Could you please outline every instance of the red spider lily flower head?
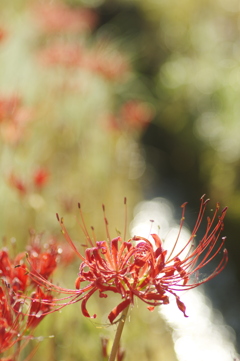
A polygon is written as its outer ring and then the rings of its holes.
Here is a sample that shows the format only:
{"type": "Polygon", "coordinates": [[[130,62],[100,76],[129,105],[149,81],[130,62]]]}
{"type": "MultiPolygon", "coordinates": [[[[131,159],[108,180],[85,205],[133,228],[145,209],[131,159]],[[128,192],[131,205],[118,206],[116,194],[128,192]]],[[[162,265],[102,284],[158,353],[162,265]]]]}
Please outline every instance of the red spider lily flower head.
{"type": "Polygon", "coordinates": [[[1,42],[6,38],[7,34],[7,32],[5,31],[6,30],[1,27],[0,28],[0,42],[1,42]]]}
{"type": "Polygon", "coordinates": [[[0,287],[0,354],[10,349],[14,345],[18,343],[24,338],[24,327],[23,318],[21,313],[15,311],[12,304],[12,297],[10,297],[11,290],[9,286],[7,286],[5,281],[1,280],[0,287]]]}
{"type": "Polygon", "coordinates": [[[36,234],[32,231],[30,244],[27,247],[27,259],[30,266],[31,273],[35,273],[39,274],[46,279],[50,277],[56,268],[58,263],[61,251],[54,238],[52,238],[46,242],[42,245],[41,239],[41,235],[36,234]]]}
{"type": "Polygon", "coordinates": [[[83,50],[78,44],[72,43],[65,43],[57,42],[39,51],[38,56],[41,63],[46,66],[52,66],[58,65],[64,67],[78,67],[82,65],[83,59],[83,50]]]}
{"type": "Polygon", "coordinates": [[[122,106],[121,113],[121,117],[123,122],[128,124],[130,127],[137,128],[142,128],[147,126],[152,120],[154,116],[154,110],[149,104],[135,100],[132,100],[127,102],[122,106]]]}
{"type": "MultiPolygon", "coordinates": [[[[11,285],[7,284],[5,281],[1,280],[0,287],[0,354],[7,352],[9,353],[10,349],[13,351],[12,356],[8,358],[0,359],[1,360],[16,360],[22,350],[27,344],[29,340],[33,338],[32,332],[38,325],[45,316],[41,314],[43,310],[45,314],[50,310],[51,306],[46,305],[48,301],[52,301],[52,297],[49,292],[45,293],[38,287],[31,297],[24,296],[25,299],[21,298],[18,299],[20,307],[16,308],[13,302],[13,297],[9,296],[12,292],[11,285]],[[24,312],[24,307],[28,309],[30,312],[24,312]],[[30,305],[26,302],[30,297],[30,305]],[[41,302],[43,298],[44,302],[41,302]]],[[[29,356],[33,355],[37,348],[35,348],[29,356]]],[[[19,297],[16,295],[15,300],[19,297]]]]}
{"type": "Polygon", "coordinates": [[[28,177],[28,180],[24,179],[18,175],[17,175],[12,171],[8,177],[7,178],[8,183],[11,187],[17,191],[20,196],[23,196],[27,194],[32,193],[35,191],[40,191],[47,183],[49,179],[50,174],[47,169],[44,168],[40,168],[35,171],[34,171],[32,175],[28,177]]]}
{"type": "Polygon", "coordinates": [[[36,14],[37,20],[42,30],[47,33],[61,33],[65,32],[70,33],[74,33],[91,30],[96,26],[97,20],[97,14],[92,11],[93,10],[82,8],[71,8],[59,2],[60,3],[43,4],[35,6],[34,10],[36,14]]]}
{"type": "Polygon", "coordinates": [[[198,245],[194,247],[194,241],[198,230],[202,222],[208,201],[202,197],[198,216],[192,232],[182,249],[175,253],[183,225],[186,203],[182,207],[182,218],[180,224],[179,233],[171,250],[166,250],[163,243],[157,234],[151,234],[152,240],[137,235],[125,241],[125,230],[123,239],[119,236],[115,238],[110,237],[107,220],[105,214],[105,207],[103,206],[107,240],[97,241],[92,227],[92,235],[88,232],[80,206],[81,227],[85,235],[87,243],[84,255],[80,253],[71,239],[64,225],[63,219],[58,218],[64,236],[81,260],[78,276],[75,283],[76,291],[55,286],[38,275],[32,275],[39,283],[52,288],[67,295],[57,309],[71,303],[81,301],[81,308],[84,316],[95,318],[96,315],[90,316],[86,307],[87,301],[97,291],[100,298],[107,298],[110,291],[119,294],[123,300],[107,316],[112,324],[116,318],[125,308],[134,303],[135,298],[139,298],[148,305],[148,310],[153,310],[156,306],[169,303],[169,296],[174,295],[178,307],[187,318],[186,309],[177,292],[194,288],[208,281],[220,273],[226,265],[228,258],[227,252],[224,248],[221,260],[215,270],[203,280],[196,277],[199,273],[223,248],[226,237],[220,238],[226,211],[225,207],[219,215],[219,205],[217,205],[212,218],[207,218],[207,223],[205,233],[198,245]]]}
{"type": "MultiPolygon", "coordinates": [[[[49,291],[42,290],[29,276],[29,272],[40,274],[46,279],[51,275],[57,264],[58,248],[55,241],[48,242],[47,246],[43,251],[40,245],[40,236],[32,235],[31,243],[28,247],[28,253],[26,258],[26,253],[20,253],[13,259],[9,257],[8,249],[4,248],[0,251],[0,353],[7,351],[14,346],[15,353],[19,354],[22,349],[32,337],[32,332],[50,311],[52,307],[52,297],[49,291]],[[28,269],[25,263],[28,259],[30,265],[28,269]],[[22,344],[20,341],[24,341],[22,344]]],[[[17,359],[14,355],[13,360],[17,359]]]]}
{"type": "Polygon", "coordinates": [[[10,96],[12,97],[0,97],[0,122],[2,122],[8,119],[12,119],[14,116],[16,111],[21,105],[21,100],[19,97],[15,96],[10,96]]]}
{"type": "Polygon", "coordinates": [[[36,170],[33,175],[33,181],[34,185],[38,188],[42,188],[48,181],[49,177],[49,173],[47,169],[43,168],[40,168],[36,170]]]}
{"type": "Polygon", "coordinates": [[[126,130],[124,131],[140,130],[144,129],[153,119],[155,113],[154,109],[150,104],[136,100],[130,100],[123,104],[120,109],[119,114],[115,115],[110,113],[110,114],[103,116],[107,122],[107,126],[108,130],[113,131],[117,131],[126,130]]]}
{"type": "Polygon", "coordinates": [[[18,194],[22,196],[26,195],[28,188],[26,184],[21,178],[17,176],[13,173],[12,172],[8,178],[8,182],[11,187],[17,190],[18,194]]]}
{"type": "Polygon", "coordinates": [[[48,292],[48,293],[44,292],[39,288],[41,287],[37,287],[37,291],[34,292],[31,296],[31,304],[29,313],[28,317],[27,326],[25,327],[33,329],[37,327],[38,325],[46,315],[47,314],[48,314],[51,309],[52,308],[51,303],[53,299],[52,295],[48,292]]]}
{"type": "Polygon", "coordinates": [[[129,64],[125,56],[119,51],[110,47],[105,41],[101,42],[94,48],[85,55],[84,60],[84,67],[89,70],[98,74],[110,81],[121,81],[125,80],[129,72],[130,68],[129,64]]]}
{"type": "Polygon", "coordinates": [[[37,235],[32,231],[30,243],[27,247],[27,253],[25,252],[19,253],[14,259],[10,258],[7,248],[0,249],[0,279],[4,281],[9,287],[9,294],[13,296],[13,300],[19,295],[24,294],[29,289],[35,289],[36,285],[29,276],[29,272],[39,274],[46,279],[50,277],[56,268],[61,254],[62,250],[57,244],[53,237],[42,245],[41,240],[41,235],[37,235]],[[28,266],[27,268],[26,262],[28,262],[28,266]]]}
{"type": "Polygon", "coordinates": [[[29,108],[24,105],[21,98],[17,96],[13,95],[6,97],[0,97],[0,134],[3,139],[7,142],[11,144],[15,144],[22,139],[26,132],[26,125],[32,120],[33,116],[33,111],[29,108]]]}
{"type": "Polygon", "coordinates": [[[15,266],[19,264],[18,259],[12,260],[9,256],[7,249],[3,249],[1,250],[0,251],[0,279],[5,281],[8,285],[10,285],[13,292],[24,292],[27,286],[28,277],[26,273],[26,266],[22,263],[21,268],[15,267],[15,266]]]}

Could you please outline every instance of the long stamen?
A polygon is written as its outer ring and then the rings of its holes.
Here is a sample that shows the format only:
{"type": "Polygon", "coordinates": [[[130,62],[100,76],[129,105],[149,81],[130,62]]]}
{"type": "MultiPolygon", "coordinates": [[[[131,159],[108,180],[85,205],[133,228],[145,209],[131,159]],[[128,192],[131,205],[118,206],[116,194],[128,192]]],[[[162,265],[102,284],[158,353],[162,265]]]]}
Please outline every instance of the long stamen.
{"type": "Polygon", "coordinates": [[[104,217],[104,221],[106,230],[106,234],[107,234],[108,241],[112,240],[111,239],[108,226],[108,221],[106,217],[105,206],[106,205],[102,204],[102,208],[104,217]]]}
{"type": "Polygon", "coordinates": [[[94,245],[89,234],[85,221],[83,215],[81,207],[81,205],[79,202],[78,205],[79,210],[82,223],[82,225],[80,222],[80,225],[87,240],[92,247],[94,246],[94,245]]]}
{"type": "Polygon", "coordinates": [[[61,227],[62,231],[62,232],[64,236],[67,241],[79,258],[80,258],[83,262],[84,258],[79,252],[71,239],[71,238],[68,233],[65,227],[63,220],[63,218],[60,219],[59,215],[57,214],[56,213],[57,219],[61,227]]]}
{"type": "Polygon", "coordinates": [[[127,199],[128,198],[124,197],[124,201],[125,217],[124,228],[123,241],[127,240],[126,239],[127,225],[127,199]]]}
{"type": "Polygon", "coordinates": [[[171,257],[177,245],[181,232],[185,218],[184,216],[185,212],[185,207],[186,209],[187,202],[186,202],[181,206],[182,208],[182,215],[180,223],[179,231],[174,245],[166,261],[166,262],[170,262],[171,261],[171,257]]]}

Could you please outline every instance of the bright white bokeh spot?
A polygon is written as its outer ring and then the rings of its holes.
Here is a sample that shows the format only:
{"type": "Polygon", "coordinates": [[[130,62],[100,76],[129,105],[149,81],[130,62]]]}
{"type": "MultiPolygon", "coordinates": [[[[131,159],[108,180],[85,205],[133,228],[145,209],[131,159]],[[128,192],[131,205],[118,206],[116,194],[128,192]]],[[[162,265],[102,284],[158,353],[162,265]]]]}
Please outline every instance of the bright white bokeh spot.
{"type": "MultiPolygon", "coordinates": [[[[186,313],[189,317],[185,318],[177,306],[175,297],[170,298],[170,304],[159,307],[159,312],[173,330],[172,335],[176,354],[179,361],[234,361],[240,360],[234,345],[235,339],[235,331],[225,324],[221,313],[213,308],[210,300],[205,296],[203,286],[184,292],[177,292],[181,300],[186,305],[186,313]]],[[[131,224],[131,234],[148,238],[151,240],[150,233],[157,233],[164,242],[164,248],[171,250],[174,244],[179,231],[179,224],[173,219],[173,205],[163,198],[156,198],[152,201],[142,202],[137,205],[134,218],[131,224]],[[149,221],[154,219],[154,223],[149,221]]],[[[176,249],[173,254],[177,254],[187,242],[190,236],[190,231],[183,227],[181,233],[176,249]]]]}

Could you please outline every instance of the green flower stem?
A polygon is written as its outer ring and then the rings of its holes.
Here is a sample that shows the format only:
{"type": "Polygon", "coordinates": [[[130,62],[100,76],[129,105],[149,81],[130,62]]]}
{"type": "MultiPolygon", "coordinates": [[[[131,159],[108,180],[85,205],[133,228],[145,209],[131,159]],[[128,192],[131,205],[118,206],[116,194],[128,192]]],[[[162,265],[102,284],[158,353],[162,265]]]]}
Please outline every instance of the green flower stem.
{"type": "Polygon", "coordinates": [[[108,361],[115,361],[117,353],[120,343],[120,341],[123,329],[126,319],[129,307],[129,306],[125,308],[122,313],[121,318],[119,322],[114,340],[110,356],[108,361]]]}

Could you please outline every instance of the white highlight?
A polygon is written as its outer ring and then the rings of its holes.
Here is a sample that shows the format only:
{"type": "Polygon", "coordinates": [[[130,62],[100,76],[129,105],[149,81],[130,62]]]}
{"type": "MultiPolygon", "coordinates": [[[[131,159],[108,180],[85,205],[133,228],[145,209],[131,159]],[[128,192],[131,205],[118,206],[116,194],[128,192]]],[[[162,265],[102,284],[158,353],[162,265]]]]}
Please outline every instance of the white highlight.
{"type": "MultiPolygon", "coordinates": [[[[235,339],[235,334],[233,329],[225,324],[221,313],[213,308],[211,302],[204,294],[203,286],[185,292],[181,292],[180,298],[184,303],[186,307],[186,312],[189,317],[185,318],[178,308],[174,299],[170,300],[170,304],[161,306],[159,312],[173,330],[172,335],[176,354],[179,361],[235,361],[240,360],[234,345],[235,339]]],[[[171,249],[174,244],[179,228],[179,224],[174,220],[173,213],[173,207],[170,202],[163,198],[156,198],[151,201],[142,202],[137,205],[134,218],[131,224],[131,235],[142,236],[151,239],[150,234],[157,233],[164,242],[164,249],[171,249]],[[149,221],[154,219],[154,222],[149,221]]],[[[189,238],[190,234],[186,227],[183,227],[175,254],[181,249],[189,238]]]]}

